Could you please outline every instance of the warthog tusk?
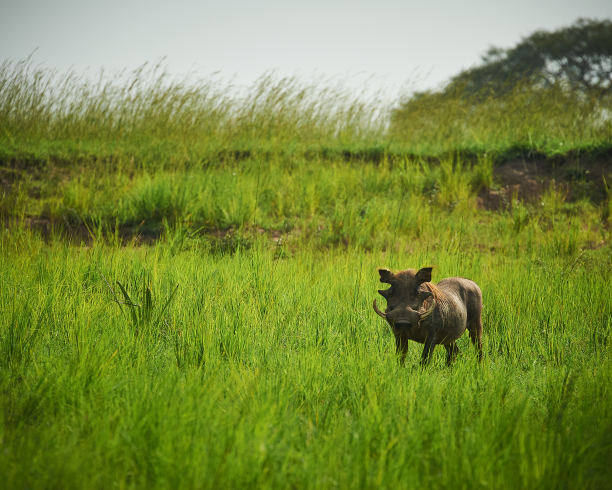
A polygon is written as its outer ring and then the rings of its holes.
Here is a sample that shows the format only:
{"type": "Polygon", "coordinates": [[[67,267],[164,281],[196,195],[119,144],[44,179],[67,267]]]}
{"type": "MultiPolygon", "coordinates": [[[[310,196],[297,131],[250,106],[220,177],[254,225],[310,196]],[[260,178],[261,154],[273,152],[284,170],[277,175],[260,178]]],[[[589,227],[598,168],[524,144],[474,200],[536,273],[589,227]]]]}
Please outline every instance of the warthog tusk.
{"type": "Polygon", "coordinates": [[[424,312],[425,313],[420,314],[420,320],[422,320],[426,318],[432,314],[436,306],[436,302],[434,298],[432,301],[432,304],[429,309],[424,312]]]}
{"type": "Polygon", "coordinates": [[[386,314],[380,311],[377,305],[376,300],[377,299],[374,299],[373,306],[375,312],[381,317],[386,319],[386,314]]]}

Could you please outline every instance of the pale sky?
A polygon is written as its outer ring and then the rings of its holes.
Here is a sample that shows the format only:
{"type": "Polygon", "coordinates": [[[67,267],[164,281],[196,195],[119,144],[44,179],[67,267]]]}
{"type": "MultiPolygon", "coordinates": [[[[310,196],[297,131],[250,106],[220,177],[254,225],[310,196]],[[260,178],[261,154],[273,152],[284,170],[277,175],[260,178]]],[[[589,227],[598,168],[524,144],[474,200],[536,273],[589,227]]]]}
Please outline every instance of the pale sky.
{"type": "Polygon", "coordinates": [[[488,0],[373,1],[323,0],[298,1],[266,0],[255,1],[239,0],[209,1],[183,0],[0,0],[0,61],[23,59],[32,53],[36,64],[61,71],[89,72],[131,70],[148,61],[156,62],[165,57],[164,65],[170,73],[181,77],[190,74],[200,77],[216,72],[240,84],[248,84],[267,71],[275,70],[278,75],[292,75],[306,79],[313,76],[339,78],[355,85],[368,84],[371,90],[394,91],[435,87],[465,68],[475,65],[489,46],[511,47],[537,29],[553,30],[570,24],[579,17],[612,18],[612,0],[515,0],[503,2],[488,0]]]}

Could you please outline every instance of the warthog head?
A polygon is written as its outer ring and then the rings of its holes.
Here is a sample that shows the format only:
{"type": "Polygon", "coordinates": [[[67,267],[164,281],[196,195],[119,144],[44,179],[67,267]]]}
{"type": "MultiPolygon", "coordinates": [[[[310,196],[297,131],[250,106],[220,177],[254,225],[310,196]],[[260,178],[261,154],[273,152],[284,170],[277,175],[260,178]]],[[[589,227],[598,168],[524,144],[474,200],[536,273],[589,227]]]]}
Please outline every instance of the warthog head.
{"type": "Polygon", "coordinates": [[[394,274],[388,269],[379,269],[380,281],[392,285],[389,289],[377,291],[387,300],[387,307],[384,314],[378,307],[374,299],[373,307],[377,314],[386,319],[397,335],[419,326],[422,320],[432,314],[436,305],[432,292],[423,283],[431,281],[432,268],[428,267],[419,270],[409,269],[394,274]]]}

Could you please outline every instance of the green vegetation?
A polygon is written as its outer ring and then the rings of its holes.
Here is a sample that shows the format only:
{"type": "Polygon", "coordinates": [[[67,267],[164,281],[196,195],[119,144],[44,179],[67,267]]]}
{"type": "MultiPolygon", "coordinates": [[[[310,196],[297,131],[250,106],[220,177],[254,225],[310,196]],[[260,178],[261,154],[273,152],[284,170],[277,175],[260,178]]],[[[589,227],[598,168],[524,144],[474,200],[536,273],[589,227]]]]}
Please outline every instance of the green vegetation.
{"type": "Polygon", "coordinates": [[[260,240],[249,250],[213,253],[198,247],[176,253],[169,241],[138,249],[101,245],[77,249],[56,240],[47,245],[29,231],[18,229],[2,232],[1,271],[2,392],[0,473],[8,487],[127,487],[210,488],[245,486],[284,487],[486,487],[603,488],[607,483],[612,423],[610,344],[610,251],[580,250],[579,230],[562,219],[530,253],[525,246],[534,230],[518,215],[497,226],[516,234],[516,249],[492,251],[476,247],[462,248],[459,237],[441,228],[435,245],[432,237],[411,242],[412,251],[366,253],[358,248],[321,253],[307,247],[288,258],[281,245],[272,248],[260,240]],[[394,357],[392,336],[370,309],[377,286],[376,265],[436,264],[436,277],[461,274],[477,280],[485,293],[485,359],[480,366],[466,336],[460,340],[460,356],[454,368],[446,368],[440,350],[427,370],[417,367],[420,346],[411,344],[408,367],[400,368],[394,357]],[[131,302],[126,302],[117,281],[125,288],[131,302]]]}
{"type": "Polygon", "coordinates": [[[463,86],[456,86],[445,92],[422,93],[410,99],[393,113],[393,134],[410,145],[417,153],[430,154],[448,153],[454,150],[467,150],[477,154],[490,154],[500,159],[517,155],[522,157],[536,152],[546,156],[565,155],[573,151],[581,151],[587,155],[611,148],[612,122],[609,111],[612,106],[612,94],[587,93],[558,84],[542,87],[534,87],[528,84],[518,84],[502,95],[484,91],[472,96],[465,95],[463,86]]]}
{"type": "Polygon", "coordinates": [[[612,427],[610,186],[609,169],[593,180],[589,163],[609,164],[612,129],[606,100],[554,86],[526,89],[472,101],[444,95],[442,107],[421,96],[412,100],[411,112],[393,113],[334,90],[266,77],[241,98],[211,81],[193,85],[171,82],[155,67],[126,76],[128,81],[89,83],[72,75],[62,78],[24,63],[5,63],[0,71],[0,216],[0,476],[6,488],[236,488],[247,487],[294,488],[603,488],[608,485],[612,427]],[[454,367],[446,369],[440,349],[427,369],[418,366],[421,345],[412,343],[404,369],[396,361],[392,335],[370,307],[379,285],[376,267],[406,268],[434,265],[434,280],[459,274],[475,280],[484,292],[484,360],[480,365],[467,336],[459,341],[460,355],[454,367]],[[522,200],[496,173],[504,159],[536,156],[545,163],[576,160],[559,181],[542,181],[532,199],[522,200]],[[498,210],[485,209],[486,198],[508,189],[498,210]]]}
{"type": "Polygon", "coordinates": [[[146,65],[135,71],[115,78],[102,74],[96,82],[71,73],[62,75],[34,66],[30,60],[17,63],[5,62],[0,68],[0,156],[4,164],[35,167],[51,162],[61,165],[81,163],[90,171],[92,166],[145,167],[200,167],[254,156],[378,161],[382,158],[444,157],[458,154],[487,155],[499,160],[511,155],[523,156],[538,153],[548,156],[577,152],[587,154],[610,150],[612,138],[612,93],[584,92],[559,83],[546,86],[518,85],[504,96],[468,97],[460,90],[415,96],[393,111],[380,105],[376,99],[362,100],[341,87],[305,85],[294,79],[265,76],[242,93],[213,78],[196,82],[171,80],[162,67],[146,65]],[[390,111],[393,116],[388,130],[390,111]]]}

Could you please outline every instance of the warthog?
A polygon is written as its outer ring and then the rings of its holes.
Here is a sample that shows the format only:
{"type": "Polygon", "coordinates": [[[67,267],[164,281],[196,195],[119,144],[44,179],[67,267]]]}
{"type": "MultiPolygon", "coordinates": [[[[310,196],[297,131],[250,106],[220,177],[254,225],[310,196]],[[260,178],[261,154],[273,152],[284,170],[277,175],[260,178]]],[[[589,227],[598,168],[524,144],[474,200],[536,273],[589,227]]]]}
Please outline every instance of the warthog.
{"type": "Polygon", "coordinates": [[[447,352],[447,365],[451,365],[458,352],[456,341],[468,328],[471,341],[477,348],[479,359],[482,360],[482,323],[481,319],[482,303],[482,294],[478,284],[465,278],[455,277],[444,279],[436,285],[430,283],[432,268],[426,267],[419,270],[409,269],[395,273],[387,269],[379,269],[380,281],[392,285],[389,289],[377,291],[387,300],[387,307],[384,313],[380,311],[374,299],[373,307],[375,312],[389,323],[395,336],[397,353],[401,355],[401,363],[404,364],[408,346],[408,340],[413,340],[424,344],[421,362],[424,366],[429,362],[436,344],[443,344],[447,352]]]}

